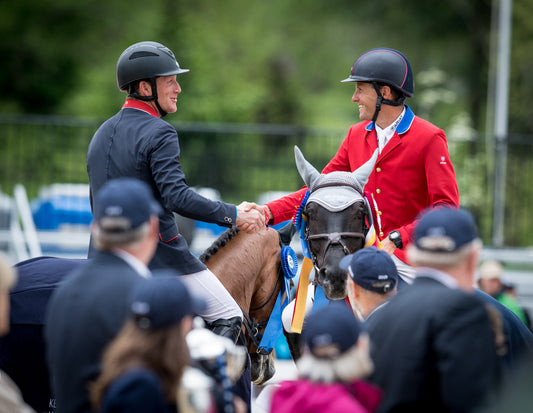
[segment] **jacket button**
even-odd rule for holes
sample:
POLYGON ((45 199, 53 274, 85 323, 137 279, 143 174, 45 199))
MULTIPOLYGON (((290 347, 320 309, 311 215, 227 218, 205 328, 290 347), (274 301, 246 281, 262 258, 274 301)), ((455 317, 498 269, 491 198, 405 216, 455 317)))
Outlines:
POLYGON ((377 167, 376 170, 376 172, 381 172, 382 169, 379 167, 377 167))
POLYGON ((378 194, 382 192, 381 191, 378 187, 378 189, 376 189, 376 193, 378 194))

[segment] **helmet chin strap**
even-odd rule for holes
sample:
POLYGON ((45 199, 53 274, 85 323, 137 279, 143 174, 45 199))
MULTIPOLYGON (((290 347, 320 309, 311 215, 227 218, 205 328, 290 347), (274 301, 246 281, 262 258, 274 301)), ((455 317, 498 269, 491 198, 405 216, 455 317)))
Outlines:
POLYGON ((145 96, 141 95, 136 91, 131 91, 131 85, 128 95, 136 99, 147 102, 154 101, 157 108, 159 112, 161 117, 167 116, 167 112, 162 109, 158 101, 157 89, 156 78, 150 78, 150 83, 152 92, 152 96, 145 96))
POLYGON ((382 104, 384 104, 392 106, 398 106, 403 105, 403 104, 405 100, 405 96, 402 95, 401 97, 394 101, 386 99, 384 99, 381 93, 380 88, 377 82, 372 82, 372 84, 377 94, 376 109, 373 116, 372 121, 373 122, 375 123, 381 109, 382 104))

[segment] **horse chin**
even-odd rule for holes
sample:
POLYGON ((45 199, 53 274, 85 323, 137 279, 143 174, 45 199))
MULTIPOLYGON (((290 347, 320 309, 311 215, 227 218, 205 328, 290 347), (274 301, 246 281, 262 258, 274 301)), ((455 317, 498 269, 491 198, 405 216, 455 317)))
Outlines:
POLYGON ((346 273, 342 272, 329 270, 327 269, 320 269, 318 277, 318 283, 323 287, 325 296, 330 300, 341 300, 345 298, 347 294, 346 287, 346 273))
POLYGON ((330 289, 324 289, 325 295, 329 300, 340 300, 345 299, 346 295, 346 291, 344 288, 342 291, 330 289))
POLYGON ((273 356, 271 351, 271 353, 264 355, 257 353, 250 354, 251 360, 251 379, 254 385, 262 385, 272 378, 275 373, 275 369, 273 356))

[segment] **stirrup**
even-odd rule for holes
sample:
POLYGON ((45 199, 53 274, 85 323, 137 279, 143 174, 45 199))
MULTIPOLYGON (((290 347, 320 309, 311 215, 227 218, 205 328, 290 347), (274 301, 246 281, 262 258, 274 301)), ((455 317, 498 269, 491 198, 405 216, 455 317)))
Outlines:
POLYGON ((209 329, 216 334, 229 338, 233 343, 237 343, 237 341, 241 333, 242 329, 242 318, 237 316, 229 319, 218 319, 208 324, 209 329))

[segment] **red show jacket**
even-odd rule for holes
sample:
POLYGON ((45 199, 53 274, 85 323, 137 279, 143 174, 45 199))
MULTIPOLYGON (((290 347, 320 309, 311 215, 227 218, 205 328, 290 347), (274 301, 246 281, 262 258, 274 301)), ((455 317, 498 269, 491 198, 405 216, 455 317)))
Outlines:
MULTIPOLYGON (((426 208, 445 205, 459 207, 459 194, 454 169, 449 156, 446 137, 443 131, 432 124, 414 115, 410 108, 406 106, 406 111, 394 134, 379 155, 373 170, 365 187, 365 191, 373 196, 380 212, 381 228, 379 227, 375 209, 373 208, 374 225, 381 240, 391 231, 398 230, 401 234, 404 249, 396 249, 394 254, 403 261, 407 262, 405 254, 406 247, 411 240, 411 234, 415 224, 415 220, 419 213, 426 208)), ((377 147, 377 139, 373 122, 365 121, 352 126, 333 159, 327 164, 322 173, 328 173, 334 171, 354 171, 369 159, 377 147)), ((274 217, 274 224, 292 218, 299 205, 307 188, 304 187, 299 191, 267 204, 274 217)))

